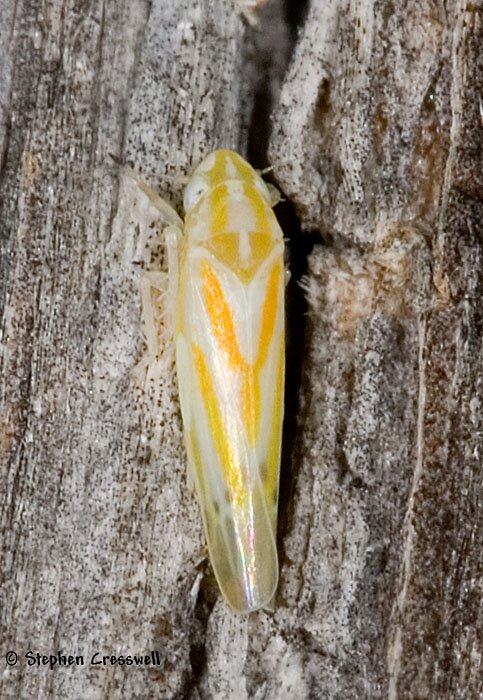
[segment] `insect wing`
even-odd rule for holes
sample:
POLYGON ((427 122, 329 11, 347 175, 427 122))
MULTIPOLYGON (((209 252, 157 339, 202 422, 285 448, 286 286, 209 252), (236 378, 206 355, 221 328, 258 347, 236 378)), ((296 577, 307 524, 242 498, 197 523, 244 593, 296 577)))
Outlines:
POLYGON ((275 539, 284 379, 284 305, 283 244, 279 243, 248 284, 242 283, 235 273, 200 246, 192 246, 185 256, 181 271, 177 344, 178 378, 188 457, 201 505, 212 565, 221 590, 231 607, 237 611, 250 611, 269 605, 276 588, 278 577, 278 564, 275 539))

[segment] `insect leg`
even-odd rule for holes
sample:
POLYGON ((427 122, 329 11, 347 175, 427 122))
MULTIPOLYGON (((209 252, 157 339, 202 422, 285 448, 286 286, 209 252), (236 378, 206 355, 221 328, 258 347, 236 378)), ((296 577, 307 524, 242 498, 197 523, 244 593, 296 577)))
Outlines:
POLYGON ((143 180, 139 178, 135 171, 125 165, 124 170, 125 174, 133 180, 150 201, 158 210, 162 215, 165 222, 170 225, 182 229, 183 227, 183 221, 174 208, 153 189, 146 184, 143 180))
POLYGON ((181 235, 180 229, 174 226, 168 226, 165 230, 165 238, 168 260, 168 272, 158 271, 146 271, 143 275, 141 281, 142 315, 145 331, 148 355, 151 360, 166 352, 167 348, 173 348, 175 335, 175 324, 178 287, 179 264, 178 260, 179 252, 179 243, 181 235))

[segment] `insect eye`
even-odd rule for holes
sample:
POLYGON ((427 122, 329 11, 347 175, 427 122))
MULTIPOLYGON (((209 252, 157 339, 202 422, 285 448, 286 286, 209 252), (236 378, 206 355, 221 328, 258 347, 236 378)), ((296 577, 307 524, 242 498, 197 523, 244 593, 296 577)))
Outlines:
POLYGON ((199 200, 209 189, 209 185, 203 177, 196 175, 194 175, 189 182, 184 193, 183 203, 185 212, 187 212, 194 207, 199 200))

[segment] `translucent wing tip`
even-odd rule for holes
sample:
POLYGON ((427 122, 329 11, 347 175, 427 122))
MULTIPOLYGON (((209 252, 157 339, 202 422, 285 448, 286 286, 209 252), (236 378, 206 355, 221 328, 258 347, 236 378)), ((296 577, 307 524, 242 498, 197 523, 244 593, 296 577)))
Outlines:
POLYGON ((204 517, 211 562, 221 591, 228 605, 237 613, 249 613, 261 609, 273 610, 273 602, 278 583, 278 559, 272 522, 264 503, 262 489, 255 489, 249 508, 237 512, 236 508, 223 511, 216 515, 205 512, 204 517))

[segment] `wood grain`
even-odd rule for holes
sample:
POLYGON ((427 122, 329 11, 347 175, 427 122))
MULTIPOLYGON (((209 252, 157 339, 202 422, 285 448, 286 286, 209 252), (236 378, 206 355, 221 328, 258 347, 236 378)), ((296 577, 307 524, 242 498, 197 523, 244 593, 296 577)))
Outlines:
MULTIPOLYGON (((1 334, 0 432, 2 550, 0 696, 7 698, 360 698, 477 699, 482 693, 482 330, 483 133, 480 108, 483 91, 483 7, 480 2, 311 1, 300 33, 287 23, 294 10, 275 0, 260 7, 260 27, 247 27, 239 3, 179 1, 103 2, 4 0, 0 4, 0 266, 1 334), (236 618, 221 601, 207 560, 197 503, 188 488, 173 364, 165 359, 160 375, 140 388, 131 374, 143 351, 139 287, 142 268, 164 260, 157 213, 116 163, 130 162, 150 185, 178 206, 185 176, 201 156, 219 146, 233 147, 262 161, 270 128, 270 158, 277 183, 294 206, 303 229, 320 232, 303 282, 309 302, 305 338, 290 338, 302 373, 296 429, 284 461, 283 490, 291 495, 280 514, 281 583, 275 613, 236 618), (146 654, 159 651, 160 666, 91 665, 92 655, 146 654), (28 666, 28 651, 84 655, 83 667, 28 666), (15 667, 5 663, 9 649, 19 654, 15 667)), ((290 230, 292 248, 306 244, 290 230)))

